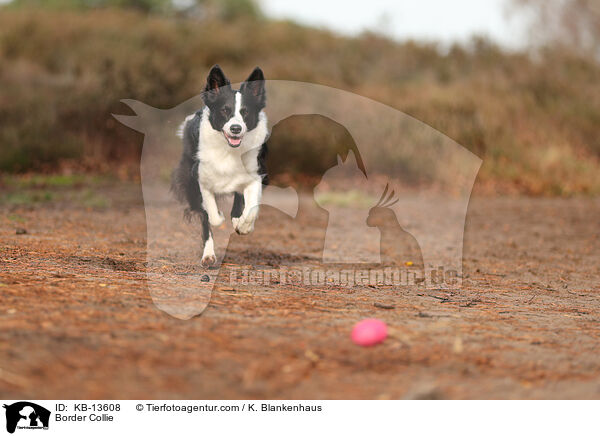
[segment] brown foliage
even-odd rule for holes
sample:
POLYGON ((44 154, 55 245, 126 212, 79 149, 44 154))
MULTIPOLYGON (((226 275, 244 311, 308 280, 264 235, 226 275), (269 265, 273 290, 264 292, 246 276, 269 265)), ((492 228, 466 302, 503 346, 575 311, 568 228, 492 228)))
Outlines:
MULTIPOLYGON (((139 135, 118 124, 109 114, 127 112, 118 100, 131 97, 157 107, 172 107, 201 92, 207 70, 214 62, 222 65, 234 82, 243 79, 251 68, 260 64, 269 79, 309 81, 341 88, 378 100, 416 117, 448 135, 484 159, 479 185, 494 190, 540 194, 567 194, 581 192, 600 192, 599 166, 600 146, 600 68, 594 60, 572 55, 565 50, 547 49, 534 58, 524 53, 508 53, 483 40, 473 40, 467 47, 455 46, 446 52, 431 44, 396 43, 371 33, 349 38, 290 23, 241 18, 227 22, 155 17, 128 12, 105 10, 83 12, 6 10, 0 12, 0 167, 1 171, 54 170, 66 161, 75 162, 78 168, 105 171, 124 163, 135 171, 142 141, 139 135)), ((313 131, 305 137, 302 129, 297 129, 291 151, 306 150, 317 158, 320 142, 313 131)), ((285 168, 290 173, 306 171, 304 166, 285 168)))

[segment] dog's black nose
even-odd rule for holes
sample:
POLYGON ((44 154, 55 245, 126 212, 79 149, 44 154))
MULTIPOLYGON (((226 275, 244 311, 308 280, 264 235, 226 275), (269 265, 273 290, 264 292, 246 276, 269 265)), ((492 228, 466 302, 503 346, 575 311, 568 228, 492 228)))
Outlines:
POLYGON ((231 125, 230 128, 231 133, 235 134, 239 134, 242 130, 242 129, 241 125, 237 124, 233 124, 235 125, 231 125))

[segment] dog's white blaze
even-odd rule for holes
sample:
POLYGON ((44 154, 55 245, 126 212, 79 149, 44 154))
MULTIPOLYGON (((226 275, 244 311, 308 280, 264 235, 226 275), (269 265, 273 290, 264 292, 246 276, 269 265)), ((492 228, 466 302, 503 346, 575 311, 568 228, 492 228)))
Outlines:
POLYGON ((243 137, 247 131, 247 127, 242 116, 241 116, 240 112, 242 105, 242 96, 240 91, 236 91, 235 96, 235 104, 234 113, 232 117, 227 122, 224 126, 224 130, 231 135, 232 133, 230 129, 231 126, 236 124, 241 125, 242 129, 240 133, 233 135, 234 136, 238 136, 243 137))
POLYGON ((234 116, 240 119, 243 123, 243 118, 240 113, 242 101, 242 97, 241 92, 237 91, 235 95, 235 107, 234 116))

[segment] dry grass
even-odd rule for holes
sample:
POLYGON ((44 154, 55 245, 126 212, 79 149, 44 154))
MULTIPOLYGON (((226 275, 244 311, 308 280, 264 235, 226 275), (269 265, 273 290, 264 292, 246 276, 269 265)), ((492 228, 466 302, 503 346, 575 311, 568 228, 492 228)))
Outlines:
MULTIPOLYGON (((600 66, 592 60, 575 57, 562 50, 547 50, 536 57, 507 53, 484 41, 475 40, 467 47, 455 47, 443 54, 436 46, 412 43, 399 44, 373 34, 347 38, 290 23, 239 19, 234 23, 204 22, 139 15, 120 11, 61 12, 3 10, 0 16, 0 171, 54 170, 69 165, 84 171, 121 171, 135 176, 142 138, 110 118, 110 112, 126 112, 118 100, 131 97, 157 107, 173 107, 201 91, 208 67, 219 62, 234 80, 242 80, 255 65, 262 66, 269 79, 309 81, 341 88, 378 100, 416 117, 449 136, 484 159, 477 188, 489 192, 513 192, 540 195, 568 195, 576 193, 600 194, 600 66)), ((305 137, 302 129, 297 129, 292 150, 310 151, 316 160, 321 144, 318 130, 305 137)), ((291 174, 311 171, 302 163, 284 169, 291 174)))

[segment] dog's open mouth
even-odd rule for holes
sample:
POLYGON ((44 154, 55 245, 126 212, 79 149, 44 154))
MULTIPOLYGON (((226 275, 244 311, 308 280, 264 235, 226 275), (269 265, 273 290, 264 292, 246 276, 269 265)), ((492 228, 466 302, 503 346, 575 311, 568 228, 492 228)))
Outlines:
POLYGON ((226 138, 230 146, 235 148, 239 146, 241 143, 242 139, 241 137, 231 136, 226 133, 224 133, 224 135, 226 138))

